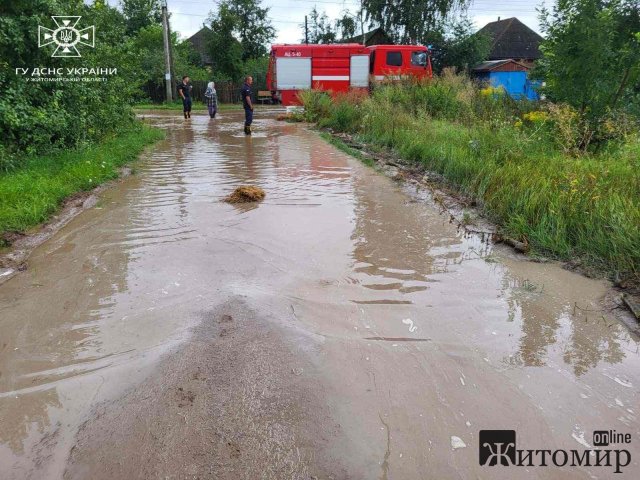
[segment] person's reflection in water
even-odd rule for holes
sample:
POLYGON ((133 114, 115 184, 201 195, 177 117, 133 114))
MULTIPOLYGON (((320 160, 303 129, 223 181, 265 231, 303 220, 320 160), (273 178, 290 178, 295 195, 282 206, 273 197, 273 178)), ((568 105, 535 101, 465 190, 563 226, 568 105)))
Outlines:
POLYGON ((245 158, 246 180, 249 182, 255 182, 258 180, 258 176, 257 161, 253 142, 253 138, 250 136, 246 136, 244 139, 245 153, 245 158))

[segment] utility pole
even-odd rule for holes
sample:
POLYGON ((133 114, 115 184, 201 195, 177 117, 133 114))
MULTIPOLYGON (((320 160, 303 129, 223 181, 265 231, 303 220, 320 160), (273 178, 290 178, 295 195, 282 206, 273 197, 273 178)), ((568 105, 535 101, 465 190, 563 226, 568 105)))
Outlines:
POLYGON ((305 44, 308 44, 308 24, 307 15, 305 15, 305 44))
POLYGON ((364 28, 363 6, 363 4, 362 0, 360 1, 359 20, 361 28, 362 38, 362 45, 366 47, 366 40, 364 28))
POLYGON ((169 44, 169 27, 166 0, 164 0, 162 6, 162 13, 163 35, 164 47, 165 69, 166 102, 172 102, 172 87, 171 66, 171 62, 169 44))

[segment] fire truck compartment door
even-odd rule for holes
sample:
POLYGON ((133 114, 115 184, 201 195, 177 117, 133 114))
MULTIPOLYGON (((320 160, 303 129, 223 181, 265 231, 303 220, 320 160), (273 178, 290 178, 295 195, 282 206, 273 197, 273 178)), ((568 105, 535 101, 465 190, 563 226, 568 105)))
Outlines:
POLYGON ((276 59, 276 77, 278 90, 286 90, 311 89, 311 58, 295 58, 281 57, 276 59))
POLYGON ((369 55, 351 55, 350 70, 350 86, 355 87, 368 87, 369 67, 369 55))

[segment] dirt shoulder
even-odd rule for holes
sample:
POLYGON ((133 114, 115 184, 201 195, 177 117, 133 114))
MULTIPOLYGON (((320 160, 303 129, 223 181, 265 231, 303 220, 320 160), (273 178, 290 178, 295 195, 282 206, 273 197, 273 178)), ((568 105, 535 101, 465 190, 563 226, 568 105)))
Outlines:
POLYGON ((295 345, 310 343, 304 339, 292 340, 292 334, 251 310, 236 297, 216 309, 202 314, 202 322, 182 350, 168 356, 160 365, 155 374, 117 401, 97 406, 92 418, 83 424, 77 435, 64 478, 122 479, 149 478, 282 479, 345 478, 344 470, 332 459, 325 456, 326 446, 340 437, 340 427, 332 422, 315 369, 295 345))
POLYGON ((15 175, 23 175, 8 187, 14 190, 23 191, 23 196, 14 195, 6 200, 4 208, 17 217, 23 218, 27 225, 34 225, 26 230, 16 231, 16 227, 10 227, 5 231, 0 231, 0 284, 28 268, 27 260, 33 250, 50 238, 80 213, 96 205, 99 194, 113 186, 133 172, 130 165, 151 149, 153 144, 162 138, 163 134, 158 130, 145 127, 139 132, 131 132, 101 144, 96 145, 86 150, 59 152, 52 163, 62 162, 61 173, 52 167, 48 167, 20 170, 15 175), (56 178, 68 188, 69 195, 60 194, 55 190, 38 183, 37 178, 56 178), (57 205, 53 212, 44 209, 39 203, 57 205), (26 217, 32 215, 46 220, 38 225, 38 220, 27 221, 26 217), (97 187, 86 189, 85 179, 97 187), (67 177, 76 179, 71 181, 67 177))

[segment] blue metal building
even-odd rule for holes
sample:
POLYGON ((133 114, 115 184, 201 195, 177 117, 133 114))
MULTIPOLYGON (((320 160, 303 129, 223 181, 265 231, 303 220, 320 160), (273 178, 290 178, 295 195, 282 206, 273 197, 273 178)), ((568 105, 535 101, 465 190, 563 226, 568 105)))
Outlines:
POLYGON ((519 99, 525 98, 531 100, 539 100, 539 95, 537 91, 538 82, 531 81, 528 76, 529 67, 512 59, 505 60, 496 60, 484 62, 474 67, 472 71, 475 78, 494 87, 503 87, 512 98, 519 99))

